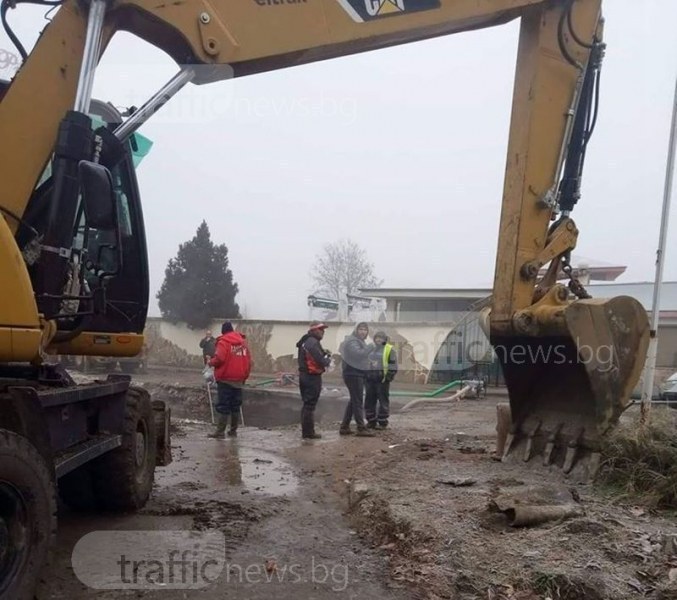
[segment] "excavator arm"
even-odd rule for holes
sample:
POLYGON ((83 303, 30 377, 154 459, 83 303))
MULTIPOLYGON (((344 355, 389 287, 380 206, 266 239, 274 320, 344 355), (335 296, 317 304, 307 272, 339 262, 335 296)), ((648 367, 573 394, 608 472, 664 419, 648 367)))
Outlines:
MULTIPOLYGON (((570 471, 584 449, 599 458, 599 438, 618 420, 638 379, 648 343, 648 321, 644 309, 633 299, 592 300, 573 277, 568 288, 556 281, 559 272, 570 273, 569 257, 579 231, 570 214, 578 199, 585 150, 594 122, 593 99, 603 52, 601 0, 248 0, 235 3, 222 0, 91 0, 87 3, 66 0, 26 60, 0 104, 0 179, 3 183, 0 260, 11 267, 0 274, 0 285, 17 290, 15 299, 0 299, 0 358, 7 360, 21 348, 20 360, 35 360, 42 350, 124 353, 114 342, 103 352, 92 345, 96 333, 86 330, 61 338, 52 313, 63 282, 54 269, 68 260, 48 252, 51 264, 28 273, 15 242, 38 179, 57 146, 74 135, 73 119, 87 110, 96 63, 115 31, 127 30, 163 50, 182 68, 176 78, 114 132, 121 143, 174 93, 189 81, 197 84, 273 70, 500 24, 521 17, 520 31, 492 303, 484 315, 485 328, 502 365, 510 395, 512 426, 504 454, 526 460, 538 454, 570 471), (600 347, 611 355, 608 361, 600 359, 600 347), (546 276, 539 280, 540 268, 549 265, 546 276), (67 114, 71 125, 63 128, 67 114)), ((64 166, 75 157, 66 150, 57 153, 64 166)), ((60 206, 72 220, 72 198, 60 206)), ((57 237, 48 245, 53 248, 66 241, 57 237)), ((103 145, 115 143, 104 136, 103 145)))

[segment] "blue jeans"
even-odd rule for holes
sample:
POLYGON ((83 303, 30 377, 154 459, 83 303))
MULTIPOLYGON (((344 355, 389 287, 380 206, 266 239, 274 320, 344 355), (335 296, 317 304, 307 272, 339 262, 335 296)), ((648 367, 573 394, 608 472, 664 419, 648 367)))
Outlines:
POLYGON ((218 413, 225 415, 232 414, 239 414, 242 403, 242 388, 223 382, 217 382, 217 394, 218 392, 216 409, 218 413))

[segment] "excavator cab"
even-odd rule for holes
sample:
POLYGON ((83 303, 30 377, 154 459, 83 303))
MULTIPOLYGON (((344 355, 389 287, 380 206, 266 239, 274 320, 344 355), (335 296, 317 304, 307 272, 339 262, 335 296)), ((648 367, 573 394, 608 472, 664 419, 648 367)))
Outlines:
MULTIPOLYGON (((41 312, 58 319, 61 340, 59 354, 68 354, 67 338, 82 331, 102 333, 130 332, 142 334, 147 314, 149 292, 147 254, 143 216, 135 169, 148 152, 151 142, 136 132, 127 141, 121 154, 110 167, 88 160, 80 160, 75 171, 79 185, 70 223, 63 224, 63 212, 51 210, 56 178, 53 172, 53 160, 47 165, 28 204, 23 225, 17 232, 17 241, 22 253, 30 258, 32 252, 43 254, 42 260, 35 260, 29 271, 41 312), (67 288, 58 291, 46 288, 45 258, 55 258, 66 271, 67 288), (56 227, 63 227, 62 239, 70 240, 54 251, 55 257, 45 257, 51 250, 44 242, 44 234, 56 227)), ((89 116, 93 128, 111 129, 123 122, 120 113, 109 104, 93 100, 89 116)))

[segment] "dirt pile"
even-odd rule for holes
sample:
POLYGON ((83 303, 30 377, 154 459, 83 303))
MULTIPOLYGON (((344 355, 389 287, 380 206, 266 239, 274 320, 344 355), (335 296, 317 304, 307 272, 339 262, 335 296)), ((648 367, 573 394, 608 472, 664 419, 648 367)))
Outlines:
POLYGON ((390 552, 391 577, 411 585, 418 598, 466 600, 534 600, 548 598, 555 600, 630 600, 639 597, 661 600, 677 597, 677 527, 670 515, 629 506, 608 504, 591 486, 572 486, 558 473, 545 474, 496 462, 491 455, 491 436, 448 435, 436 438, 412 439, 412 430, 387 432, 388 447, 355 467, 350 490, 350 514, 358 532, 373 545, 390 552), (496 508, 508 496, 523 497, 543 490, 541 507, 573 506, 556 520, 549 519, 532 526, 512 526, 509 514, 496 508), (551 494, 554 481, 557 494, 551 494))
POLYGON ((191 367, 202 368, 204 364, 201 356, 190 354, 161 335, 158 327, 154 325, 149 325, 145 330, 145 346, 144 351, 148 364, 153 365, 171 366, 184 368, 191 367))
MULTIPOLYGON (((154 383, 144 383, 143 385, 151 394, 154 400, 164 401, 171 409, 173 417, 211 422, 211 414, 206 384, 201 382, 199 372, 194 375, 196 383, 193 385, 174 382, 154 383)), ((215 396, 212 401, 216 404, 215 396)))

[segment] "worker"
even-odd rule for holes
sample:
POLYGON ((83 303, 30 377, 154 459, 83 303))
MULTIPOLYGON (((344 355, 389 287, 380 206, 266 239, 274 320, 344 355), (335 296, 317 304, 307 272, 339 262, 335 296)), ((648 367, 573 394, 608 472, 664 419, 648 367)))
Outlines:
POLYGON ((212 335, 211 329, 205 332, 205 337, 200 340, 199 345, 202 350, 204 364, 207 365, 210 358, 214 356, 215 351, 216 339, 212 335))
POLYGON ((374 344, 373 349, 368 358, 368 369, 366 378, 365 413, 368 429, 384 429, 388 427, 389 411, 389 392, 390 384, 397 372, 398 366, 397 355, 385 332, 379 331, 373 336, 374 344))
POLYGON ((214 377, 217 383, 217 392, 218 396, 216 409, 218 414, 218 418, 215 432, 207 436, 214 438, 223 438, 229 415, 231 420, 228 432, 229 437, 237 436, 242 400, 242 389, 251 371, 251 354, 244 335, 234 330, 232 324, 228 321, 223 324, 221 329, 222 335, 217 338, 214 355, 209 361, 209 365, 215 368, 214 377))
POLYGON ((299 386, 303 404, 301 412, 301 423, 302 439, 320 439, 322 435, 315 431, 314 414, 322 389, 322 375, 331 362, 331 353, 322 347, 321 341, 328 326, 321 322, 314 321, 310 325, 307 333, 302 336, 296 345, 298 352, 299 386))
POLYGON ((339 350, 342 358, 342 375, 350 396, 339 431, 340 435, 349 435, 353 433, 349 425, 354 417, 357 428, 356 436, 370 437, 374 434, 367 429, 364 417, 364 381, 368 365, 368 357, 373 347, 365 342, 369 332, 367 323, 361 322, 350 335, 346 336, 339 350))

